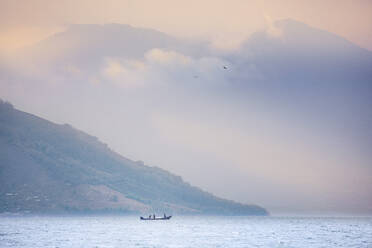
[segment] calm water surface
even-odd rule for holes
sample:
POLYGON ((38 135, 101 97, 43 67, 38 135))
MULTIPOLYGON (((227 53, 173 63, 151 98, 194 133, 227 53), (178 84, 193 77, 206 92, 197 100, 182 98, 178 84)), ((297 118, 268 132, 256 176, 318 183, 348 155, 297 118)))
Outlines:
POLYGON ((372 247, 372 218, 324 218, 268 217, 175 217, 168 221, 141 221, 136 217, 132 216, 76 217, 37 217, 0 217, 0 248, 13 247, 113 247, 197 247, 203 248, 214 247, 266 247, 270 248, 281 247, 351 247, 362 248, 372 247))

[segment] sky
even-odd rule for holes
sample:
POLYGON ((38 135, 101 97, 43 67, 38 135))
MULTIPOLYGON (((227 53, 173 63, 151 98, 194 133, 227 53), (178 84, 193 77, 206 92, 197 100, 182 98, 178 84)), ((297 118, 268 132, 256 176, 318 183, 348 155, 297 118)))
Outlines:
POLYGON ((218 196, 246 203, 260 204, 274 214, 372 214, 372 156, 368 148, 372 145, 371 119, 372 91, 370 67, 372 55, 372 1, 366 1, 112 1, 94 1, 0 1, 0 98, 10 101, 15 107, 58 123, 66 123, 95 136, 121 154, 133 160, 143 160, 146 164, 160 167, 182 176, 187 181, 218 196), (295 21, 276 22, 283 19, 291 19, 295 21))
POLYGON ((199 36, 215 40, 217 46, 233 47, 254 31, 265 26, 269 20, 276 20, 288 18, 294 19, 337 34, 365 48, 372 50, 372 3, 368 0, 329 0, 325 1, 317 0, 312 1, 292 0, 277 1, 273 0, 265 1, 254 0, 250 1, 240 0, 224 1, 220 0, 186 1, 179 0, 175 1, 169 0, 152 1, 140 0, 126 0, 122 1, 116 0, 82 0, 78 1, 68 0, 64 1, 50 0, 22 0, 16 1, 0 0, 0 46, 3 50, 14 49, 40 40, 51 34, 59 31, 69 24, 82 23, 122 23, 131 24, 138 27, 147 27, 185 37, 192 37, 199 36))

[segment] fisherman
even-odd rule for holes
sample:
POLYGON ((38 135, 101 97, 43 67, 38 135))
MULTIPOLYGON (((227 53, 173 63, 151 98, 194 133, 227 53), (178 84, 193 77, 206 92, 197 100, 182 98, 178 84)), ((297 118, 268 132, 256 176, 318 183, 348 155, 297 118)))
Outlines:
POLYGON ((156 218, 154 213, 153 218, 154 220, 156 218))
POLYGON ((166 217, 165 212, 164 214, 164 220, 166 217))
POLYGON ((149 215, 149 219, 151 219, 151 216, 153 215, 149 215))

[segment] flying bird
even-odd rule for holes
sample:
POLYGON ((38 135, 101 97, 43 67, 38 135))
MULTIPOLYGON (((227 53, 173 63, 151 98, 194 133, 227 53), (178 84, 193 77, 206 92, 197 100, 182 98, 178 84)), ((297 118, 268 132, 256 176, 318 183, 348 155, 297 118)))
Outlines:
POLYGON ((228 69, 227 66, 223 66, 223 69, 228 69))

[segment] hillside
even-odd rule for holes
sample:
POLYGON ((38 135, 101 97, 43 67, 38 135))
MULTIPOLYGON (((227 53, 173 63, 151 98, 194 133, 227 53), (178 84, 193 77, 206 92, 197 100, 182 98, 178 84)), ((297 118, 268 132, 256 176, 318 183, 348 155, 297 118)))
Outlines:
POLYGON ((58 125, 38 117, 15 109, 8 103, 0 102, 0 212, 62 213, 67 212, 103 212, 146 213, 159 212, 193 214, 259 215, 266 215, 267 211, 261 207, 250 205, 245 205, 230 201, 221 199, 188 184, 179 177, 159 168, 147 166, 139 161, 132 161, 116 153, 96 138, 74 128, 66 124, 58 125))

